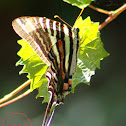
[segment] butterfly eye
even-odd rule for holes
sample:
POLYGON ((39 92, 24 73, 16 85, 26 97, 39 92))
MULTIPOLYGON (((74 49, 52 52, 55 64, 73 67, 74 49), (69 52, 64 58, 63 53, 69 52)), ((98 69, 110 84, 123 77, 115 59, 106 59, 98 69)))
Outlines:
POLYGON ((76 27, 71 30, 76 34, 78 34, 79 30, 80 29, 76 27))
POLYGON ((76 28, 76 32, 78 33, 79 32, 79 28, 76 28))

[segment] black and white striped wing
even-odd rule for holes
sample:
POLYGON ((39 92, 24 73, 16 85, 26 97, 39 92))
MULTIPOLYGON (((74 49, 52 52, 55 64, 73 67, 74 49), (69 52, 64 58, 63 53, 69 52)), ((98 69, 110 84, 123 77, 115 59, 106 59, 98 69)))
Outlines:
POLYGON ((77 28, 73 28, 73 29, 70 28, 64 24, 61 23, 47 18, 41 17, 32 17, 27 16, 23 17, 20 17, 16 19, 12 22, 12 25, 14 29, 19 36, 27 41, 36 53, 42 60, 45 63, 49 66, 50 66, 52 73, 54 79, 56 83, 56 87, 55 87, 57 94, 61 93, 61 97, 64 90, 68 90, 70 91, 69 87, 71 86, 72 82, 72 76, 76 71, 77 57, 77 53, 79 45, 79 41, 78 32, 79 32, 77 28))
POLYGON ((32 17, 26 16, 24 17, 20 17, 16 19, 12 22, 12 25, 15 31, 19 36, 27 41, 36 53, 42 60, 45 63, 49 66, 51 65, 50 61, 48 57, 48 55, 52 47, 57 41, 57 39, 59 39, 63 36, 65 37, 70 36, 71 30, 71 29, 66 26, 67 25, 61 23, 47 18, 41 17, 32 17))

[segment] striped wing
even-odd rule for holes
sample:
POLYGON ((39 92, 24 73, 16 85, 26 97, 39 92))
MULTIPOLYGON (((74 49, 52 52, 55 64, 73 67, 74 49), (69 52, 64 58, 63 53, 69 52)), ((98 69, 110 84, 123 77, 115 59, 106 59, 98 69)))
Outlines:
POLYGON ((36 53, 42 60, 44 62, 49 66, 50 66, 50 76, 48 73, 45 77, 50 78, 49 82, 50 84, 50 80, 54 80, 55 90, 53 93, 57 94, 58 99, 59 103, 61 102, 65 94, 63 93, 69 92, 71 88, 72 80, 72 76, 75 72, 76 70, 77 58, 77 54, 79 43, 78 33, 78 29, 75 28, 71 29, 64 24, 61 23, 47 18, 41 17, 31 17, 25 16, 27 17, 22 17, 15 19, 12 23, 12 25, 14 29, 19 36, 27 41, 36 53))
POLYGON ((42 60, 45 63, 49 66, 51 65, 50 61, 48 57, 48 55, 52 47, 57 41, 57 39, 59 39, 63 36, 67 38, 69 38, 70 35, 71 37, 71 29, 66 26, 66 25, 56 21, 51 20, 47 18, 41 17, 32 17, 26 16, 24 17, 20 17, 16 19, 12 22, 12 25, 15 31, 19 36, 27 41, 36 53, 42 60))
MULTIPOLYGON (((79 32, 77 28, 73 28, 72 31, 72 36, 67 37, 63 36, 59 39, 58 38, 56 44, 54 44, 50 51, 49 56, 50 61, 52 62, 51 66, 51 70, 49 70, 46 74, 46 76, 49 80, 49 86, 52 87, 50 86, 55 85, 55 90, 53 92, 57 94, 57 103, 63 102, 64 97, 70 92, 72 83, 72 75, 76 72, 77 58, 77 54, 79 46, 79 39, 78 32, 79 32), (52 80, 54 84, 51 83, 52 80), (53 77, 55 79, 52 79, 53 77), (55 74, 52 74, 53 73, 55 74)), ((53 89, 54 86, 51 88, 53 89)))

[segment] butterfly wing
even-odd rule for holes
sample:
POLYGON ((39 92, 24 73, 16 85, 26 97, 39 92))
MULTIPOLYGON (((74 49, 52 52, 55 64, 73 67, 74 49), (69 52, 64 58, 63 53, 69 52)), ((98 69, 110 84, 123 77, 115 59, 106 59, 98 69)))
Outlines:
POLYGON ((77 51, 78 47, 77 40, 75 35, 79 33, 74 33, 69 27, 64 24, 61 23, 47 18, 41 17, 32 17, 26 16, 24 17, 20 17, 16 19, 12 22, 12 25, 14 29, 19 36, 27 41, 36 53, 42 60, 45 63, 49 66, 51 67, 55 81, 57 85, 57 90, 59 94, 60 91, 62 96, 63 88, 63 84, 66 83, 67 85, 70 77, 72 80, 72 76, 75 72, 76 67, 77 51))
POLYGON ((56 21, 51 20, 47 18, 41 17, 32 17, 26 16, 24 17, 20 17, 16 19, 12 22, 12 25, 15 31, 19 36, 27 41, 36 53, 42 60, 45 63, 49 66, 51 65, 50 60, 49 62, 48 56, 49 52, 52 47, 57 41, 57 39, 64 35, 64 34, 69 36, 68 32, 69 28, 66 25, 56 21), (64 27, 63 29, 60 27, 64 27), (64 31, 65 29, 65 33, 64 31))

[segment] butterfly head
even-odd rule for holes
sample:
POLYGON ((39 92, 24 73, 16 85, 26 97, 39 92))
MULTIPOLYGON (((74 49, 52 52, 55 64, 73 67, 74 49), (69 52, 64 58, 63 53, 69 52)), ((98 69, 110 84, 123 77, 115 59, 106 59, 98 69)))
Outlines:
POLYGON ((80 38, 78 36, 79 32, 79 28, 75 27, 73 29, 72 27, 73 37, 74 38, 80 38))

